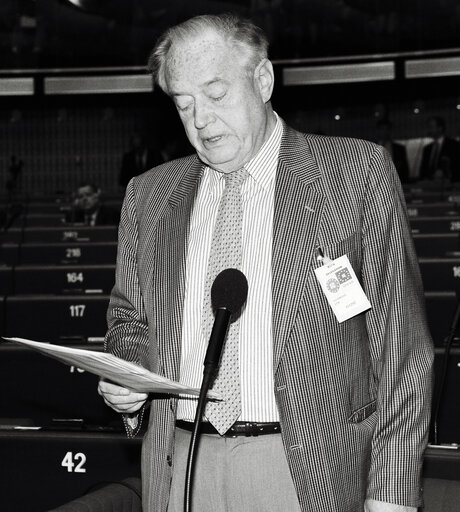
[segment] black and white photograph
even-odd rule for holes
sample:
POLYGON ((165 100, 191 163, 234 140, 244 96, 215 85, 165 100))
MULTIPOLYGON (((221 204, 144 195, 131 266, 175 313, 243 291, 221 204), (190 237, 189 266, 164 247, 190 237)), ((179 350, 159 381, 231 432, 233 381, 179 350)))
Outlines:
POLYGON ((11 512, 460 512, 460 3, 452 0, 4 0, 0 1, 0 503, 0 511, 11 512))

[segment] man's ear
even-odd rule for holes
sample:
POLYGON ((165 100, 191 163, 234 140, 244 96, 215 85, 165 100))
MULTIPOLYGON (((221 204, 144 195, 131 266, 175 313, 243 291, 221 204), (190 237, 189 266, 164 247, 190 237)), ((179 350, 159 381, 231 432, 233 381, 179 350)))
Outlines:
POLYGON ((265 58, 259 63, 254 72, 254 78, 256 86, 258 87, 264 102, 266 103, 270 101, 272 95, 274 84, 274 75, 273 66, 270 60, 265 58))

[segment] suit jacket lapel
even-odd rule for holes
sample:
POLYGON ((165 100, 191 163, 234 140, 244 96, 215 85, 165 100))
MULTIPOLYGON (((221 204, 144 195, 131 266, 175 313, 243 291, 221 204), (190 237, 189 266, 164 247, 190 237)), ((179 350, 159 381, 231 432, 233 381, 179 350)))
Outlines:
POLYGON ((168 205, 158 223, 157 240, 156 265, 154 279, 155 306, 156 328, 160 360, 160 367, 166 377, 175 380, 179 379, 181 344, 181 335, 186 253, 189 229, 190 216, 203 169, 201 162, 197 159, 191 168, 185 170, 183 177, 168 199, 168 205))
POLYGON ((324 196, 316 190, 315 182, 320 176, 320 171, 313 158, 308 144, 303 136, 285 126, 281 147, 276 179, 273 236, 273 258, 272 262, 273 282, 272 286, 273 304, 274 369, 276 371, 283 349, 296 316, 305 286, 306 279, 312 259, 324 202, 324 196))
MULTIPOLYGON (((324 201, 324 197, 313 187, 314 183, 320 176, 320 172, 311 154, 310 149, 303 136, 285 126, 276 178, 273 244, 273 282, 272 287, 273 305, 274 367, 276 371, 286 341, 294 321, 304 288, 306 276, 309 270, 324 201)), ((154 284, 156 328, 160 358, 160 367, 167 378, 179 380, 182 316, 186 254, 190 216, 203 169, 199 159, 183 173, 183 177, 169 198, 168 205, 158 223, 154 284)))

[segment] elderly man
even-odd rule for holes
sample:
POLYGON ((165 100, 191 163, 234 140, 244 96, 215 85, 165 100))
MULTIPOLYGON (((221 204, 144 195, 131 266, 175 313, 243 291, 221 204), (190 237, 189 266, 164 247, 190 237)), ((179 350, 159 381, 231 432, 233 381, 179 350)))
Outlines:
MULTIPOLYGON (((267 57, 267 41, 257 26, 229 15, 196 17, 168 30, 158 41, 149 60, 156 82, 173 100, 196 155, 170 162, 133 179, 128 185, 120 225, 117 273, 108 313, 107 350, 184 384, 199 386, 209 330, 209 284, 219 267, 235 266, 245 273, 249 287, 248 300, 239 318, 231 324, 215 386, 225 400, 206 404, 194 484, 194 509, 203 511, 336 512, 415 511, 420 502, 420 475, 430 410, 432 347, 424 315, 422 287, 398 178, 387 153, 374 143, 301 134, 291 129, 271 110, 274 71, 267 57)), ((185 461, 196 402, 188 397, 145 396, 101 380, 99 391, 108 405, 123 413, 129 435, 136 434, 146 405, 150 405, 149 427, 143 442, 142 474, 145 512, 182 511, 185 461)))

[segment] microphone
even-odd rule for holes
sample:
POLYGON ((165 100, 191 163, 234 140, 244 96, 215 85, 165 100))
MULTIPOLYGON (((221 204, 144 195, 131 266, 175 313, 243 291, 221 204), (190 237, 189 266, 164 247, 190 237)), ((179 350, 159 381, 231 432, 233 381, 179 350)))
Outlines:
POLYGON ((236 318, 247 297, 248 289, 247 279, 241 271, 229 267, 218 274, 211 287, 211 304, 216 313, 204 362, 203 378, 196 410, 193 430, 190 442, 186 470, 184 494, 184 512, 191 512, 191 503, 192 485, 196 452, 197 452, 200 427, 208 390, 216 372, 230 321, 232 316, 236 318))
POLYGON ((232 268, 228 268, 219 273, 216 277, 211 288, 211 300, 212 306, 215 311, 215 319, 211 333, 207 350, 204 361, 204 373, 212 373, 217 369, 229 324, 232 316, 235 318, 240 312, 240 310, 246 300, 248 291, 248 286, 247 279, 241 271, 232 268))

